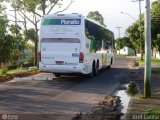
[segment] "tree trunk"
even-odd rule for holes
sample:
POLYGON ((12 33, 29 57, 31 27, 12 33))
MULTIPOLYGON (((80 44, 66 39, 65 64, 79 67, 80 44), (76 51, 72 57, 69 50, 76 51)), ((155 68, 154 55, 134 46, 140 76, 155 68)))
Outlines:
POLYGON ((137 56, 137 53, 135 49, 135 56, 137 56))
POLYGON ((38 60, 38 55, 37 57, 38 53, 38 49, 37 51, 38 47, 38 29, 36 25, 36 33, 35 46, 35 57, 34 66, 37 66, 38 60))
POLYGON ((1 66, 2 62, 0 60, 0 68, 1 70, 1 66))
POLYGON ((35 38, 36 36, 35 43, 35 55, 34 62, 34 66, 37 66, 38 60, 38 49, 37 51, 38 47, 38 26, 37 25, 38 23, 36 19, 36 15, 35 18, 35 26, 36 34, 35 38))
POLYGON ((42 5, 42 9, 43 15, 47 14, 45 13, 46 7, 46 1, 44 0, 42 0, 42 4, 40 5, 42 5))
POLYGON ((151 52, 151 56, 154 57, 154 52, 152 47, 151 52))

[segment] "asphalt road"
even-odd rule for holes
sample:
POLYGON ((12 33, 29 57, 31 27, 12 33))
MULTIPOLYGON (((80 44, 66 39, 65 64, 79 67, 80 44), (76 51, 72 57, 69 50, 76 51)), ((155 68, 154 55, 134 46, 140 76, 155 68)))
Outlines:
POLYGON ((66 76, 62 76, 62 78, 57 78, 52 74, 45 73, 41 73, 33 77, 34 80, 24 79, 18 80, 18 78, 5 83, 0 84, 0 114, 18 114, 18 118, 30 119, 26 117, 32 117, 30 118, 36 117, 43 120, 46 116, 45 114, 52 119, 61 120, 65 120, 69 119, 78 112, 89 112, 95 104, 104 98, 104 96, 111 95, 114 91, 119 85, 119 80, 124 79, 127 73, 128 69, 128 65, 132 60, 131 58, 123 57, 115 57, 114 63, 110 69, 106 69, 99 72, 98 76, 91 78, 79 77, 71 76, 73 77, 66 76), (48 78, 48 80, 44 80, 43 76, 48 78), (53 77, 53 80, 49 79, 53 77))

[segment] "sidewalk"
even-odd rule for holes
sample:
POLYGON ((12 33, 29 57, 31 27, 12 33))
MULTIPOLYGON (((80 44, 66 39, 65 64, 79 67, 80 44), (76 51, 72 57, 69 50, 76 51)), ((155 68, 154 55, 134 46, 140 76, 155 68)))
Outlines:
MULTIPOLYGON (((144 114, 148 109, 159 108, 160 108, 160 74, 153 74, 152 72, 151 86, 152 94, 150 98, 145 98, 147 99, 142 98, 139 96, 132 97, 129 103, 129 108, 128 106, 127 114, 125 120, 143 120, 145 119, 144 114)), ((133 69, 130 71, 137 71, 129 76, 131 77, 133 82, 134 81, 138 86, 139 90, 143 93, 143 89, 144 85, 143 80, 144 82, 144 66, 142 65, 137 68, 139 69, 133 69)), ((153 65, 152 68, 152 70, 155 70, 160 69, 156 66, 153 65)), ((148 119, 151 120, 156 120, 157 118, 151 118, 153 119, 148 119)), ((159 114, 158 119, 159 120, 160 120, 160 116, 159 114)))
MULTIPOLYGON (((131 98, 128 109, 127 113, 126 118, 125 120, 135 120, 138 118, 135 118, 135 114, 137 117, 138 115, 141 116, 141 115, 144 116, 144 112, 145 112, 149 109, 157 108, 159 107, 160 109, 160 92, 156 92, 152 93, 152 94, 151 98, 148 98, 144 99, 137 96, 132 98, 131 98)), ((143 117, 141 118, 139 118, 139 120, 143 120, 145 118, 143 117)), ((160 115, 159 114, 159 118, 158 120, 160 119, 160 115)), ((155 120, 157 119, 152 119, 155 120)), ((149 120, 151 120, 150 118, 149 120)))

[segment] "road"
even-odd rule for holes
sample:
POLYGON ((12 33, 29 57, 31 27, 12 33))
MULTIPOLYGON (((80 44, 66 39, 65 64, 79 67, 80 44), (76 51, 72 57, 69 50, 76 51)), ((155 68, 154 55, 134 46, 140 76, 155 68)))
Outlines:
POLYGON ((42 114, 46 114, 53 119, 54 118, 56 120, 69 119, 78 112, 89 112, 95 104, 104 98, 104 96, 111 95, 114 91, 119 85, 119 79, 126 79, 125 77, 128 70, 128 65, 132 60, 131 58, 123 57, 115 57, 114 63, 110 69, 106 69, 99 72, 98 76, 91 78, 79 77, 71 76, 73 77, 66 76, 62 76, 62 78, 56 78, 53 74, 45 73, 41 73, 33 77, 53 77, 53 80, 12 80, 6 83, 0 84, 0 114, 6 113, 9 114, 19 114, 19 117, 26 118, 29 117, 33 117, 33 114, 43 120, 46 116, 42 114), (21 113, 23 116, 20 116, 21 113), (27 117, 26 116, 25 116, 27 113, 27 117))

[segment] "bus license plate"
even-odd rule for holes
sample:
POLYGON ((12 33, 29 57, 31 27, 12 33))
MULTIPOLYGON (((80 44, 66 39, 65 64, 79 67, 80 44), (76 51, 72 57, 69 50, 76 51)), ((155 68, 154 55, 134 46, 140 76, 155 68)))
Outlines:
POLYGON ((57 66, 58 65, 60 65, 64 64, 64 61, 56 61, 57 66))

